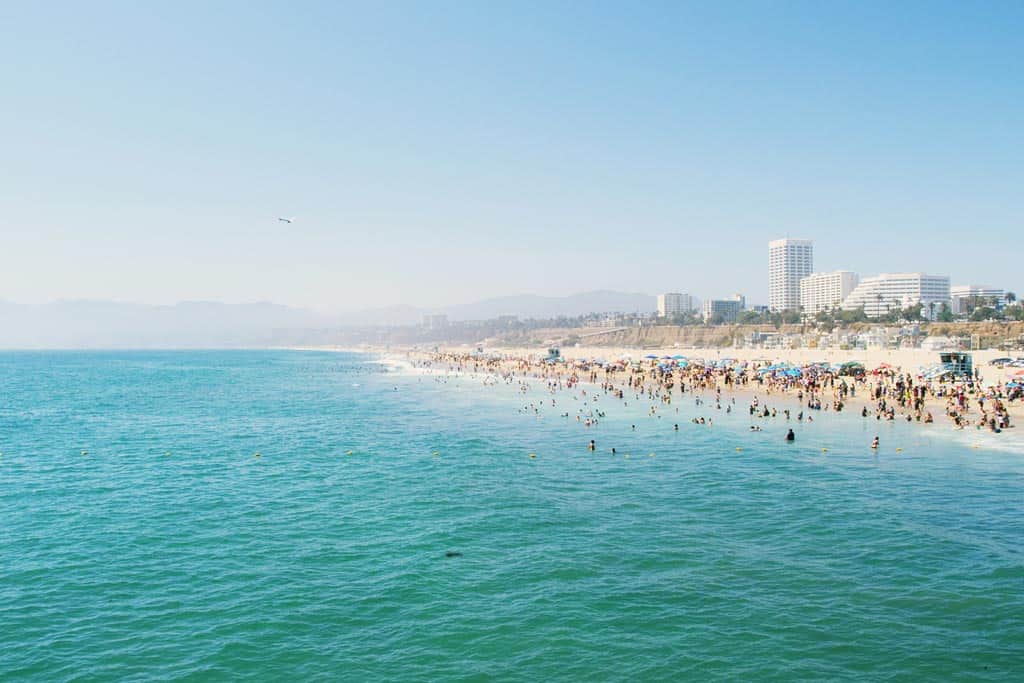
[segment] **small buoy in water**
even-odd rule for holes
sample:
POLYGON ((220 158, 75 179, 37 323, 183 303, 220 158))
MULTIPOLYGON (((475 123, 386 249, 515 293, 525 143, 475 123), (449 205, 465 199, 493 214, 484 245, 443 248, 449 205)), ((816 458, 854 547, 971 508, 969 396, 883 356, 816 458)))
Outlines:
POLYGON ((655 457, 655 454, 650 452, 649 457, 655 457))
POLYGON ((346 455, 353 455, 353 451, 351 450, 350 450, 346 452, 346 455))
POLYGON ((903 449, 901 448, 895 448, 896 452, 902 452, 903 449))
POLYGON ((82 450, 81 453, 83 456, 88 454, 88 451, 86 450, 82 450))
POLYGON ((171 454, 171 452, 170 451, 166 451, 165 454, 165 456, 170 456, 171 454))
POLYGON ((254 457, 261 457, 261 453, 259 452, 255 452, 254 455, 254 457))
POLYGON ((534 458, 537 456, 533 453, 529 453, 529 458, 534 458))
POLYGON ((827 448, 822 448, 821 450, 824 454, 824 452, 828 452, 829 449, 827 448))
POLYGON ((743 449, 740 447, 736 447, 735 449, 737 452, 741 452, 743 449))
POLYGON ((434 451, 433 450, 432 455, 435 456, 435 457, 439 455, 439 451, 434 451))
POLYGON ((446 558, 451 558, 462 557, 462 553, 457 551, 447 551, 445 555, 446 558))

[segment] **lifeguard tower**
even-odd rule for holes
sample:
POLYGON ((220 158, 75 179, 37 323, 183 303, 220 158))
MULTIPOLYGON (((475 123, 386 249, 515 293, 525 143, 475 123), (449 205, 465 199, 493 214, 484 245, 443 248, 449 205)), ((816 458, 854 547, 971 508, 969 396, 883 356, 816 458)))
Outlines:
POLYGON ((973 364, 971 354, 960 352, 945 352, 940 354, 940 361, 944 369, 958 376, 972 377, 973 373, 973 364))

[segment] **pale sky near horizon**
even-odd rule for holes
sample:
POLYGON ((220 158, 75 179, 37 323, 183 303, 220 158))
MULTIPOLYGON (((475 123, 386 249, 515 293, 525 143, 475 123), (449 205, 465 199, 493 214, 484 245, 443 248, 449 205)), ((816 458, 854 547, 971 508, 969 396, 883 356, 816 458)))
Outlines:
POLYGON ((922 271, 950 275, 954 284, 977 283, 1024 291, 1024 39, 1024 3, 867 2, 541 3, 166 3, 9 3, 2 10, 0 124, 4 140, 0 168, 0 301, 32 302, 81 297, 169 304, 181 300, 270 301, 334 312, 401 303, 430 307, 519 293, 562 295, 596 289, 646 292, 685 291, 703 298, 741 292, 754 304, 767 301, 767 241, 785 235, 815 239, 815 270, 922 271))

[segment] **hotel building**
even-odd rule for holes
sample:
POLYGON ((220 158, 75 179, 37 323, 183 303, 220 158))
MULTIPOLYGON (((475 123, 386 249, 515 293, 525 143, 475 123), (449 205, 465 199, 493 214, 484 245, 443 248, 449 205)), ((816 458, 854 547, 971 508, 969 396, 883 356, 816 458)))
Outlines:
POLYGON ((1000 310, 1005 304, 1005 290, 979 285, 959 285, 951 287, 950 293, 951 297, 951 310, 954 315, 963 315, 980 306, 990 306, 1000 310))
POLYGON ((950 281, 948 276, 929 275, 921 273, 893 273, 879 275, 863 279, 845 299, 841 308, 848 310, 863 308, 867 317, 877 317, 919 303, 924 305, 923 314, 928 318, 939 312, 942 303, 950 304, 950 281))
POLYGON ((815 273, 800 279, 800 306, 804 314, 813 315, 840 307, 842 303, 855 288, 859 282, 859 275, 850 271, 836 271, 828 273, 815 273))

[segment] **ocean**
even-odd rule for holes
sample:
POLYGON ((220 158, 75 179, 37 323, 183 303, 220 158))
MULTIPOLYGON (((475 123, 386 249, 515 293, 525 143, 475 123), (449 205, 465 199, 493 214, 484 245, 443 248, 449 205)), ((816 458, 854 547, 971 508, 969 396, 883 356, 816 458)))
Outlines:
POLYGON ((745 405, 729 413, 686 397, 650 416, 650 402, 597 400, 607 415, 590 429, 573 419, 588 398, 509 385, 486 386, 482 377, 443 378, 423 375, 358 354, 287 351, 15 352, 0 354, 0 679, 21 681, 288 680, 737 681, 848 680, 1023 680, 1024 661, 1024 454, 979 434, 950 435, 947 425, 880 423, 853 413, 815 415, 815 422, 758 421, 764 431, 752 433, 745 405), (714 426, 691 424, 694 416, 713 417, 714 426), (790 445, 781 437, 791 425, 798 439, 790 445), (867 448, 876 433, 883 448, 867 448))

